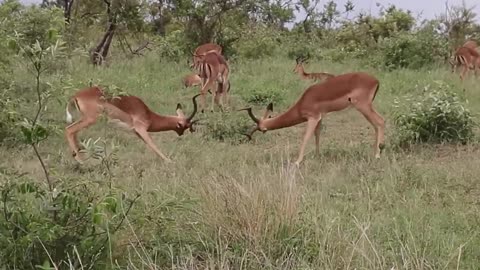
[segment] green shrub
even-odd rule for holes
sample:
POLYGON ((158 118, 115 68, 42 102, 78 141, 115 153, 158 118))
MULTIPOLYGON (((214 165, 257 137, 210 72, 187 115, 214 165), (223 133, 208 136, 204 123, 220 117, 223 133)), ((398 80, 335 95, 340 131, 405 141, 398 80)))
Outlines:
POLYGON ((18 128, 17 123, 20 119, 20 114, 19 116, 18 110, 20 106, 20 100, 12 97, 9 93, 12 91, 11 88, 7 88, 0 91, 0 145, 4 145, 18 141, 18 128))
POLYGON ((0 236, 0 269, 32 269, 37 266, 41 265, 47 269, 54 269, 52 263, 56 265, 55 269, 76 269, 81 265, 86 269, 90 269, 95 266, 105 269, 107 262, 109 240, 121 226, 124 220, 124 213, 128 211, 130 203, 126 202, 125 196, 112 190, 107 194, 96 194, 98 186, 84 181, 80 182, 71 179, 51 190, 36 181, 25 179, 15 173, 0 169, 0 187, 1 195, 0 236))
POLYGON ((431 64, 440 59, 443 59, 448 52, 443 41, 427 30, 417 33, 399 33, 388 38, 384 39, 379 42, 380 49, 382 56, 382 65, 390 69, 407 68, 414 69, 418 69, 431 64))
POLYGON ((246 28, 243 32, 239 34, 242 38, 240 39, 234 44, 233 49, 240 56, 244 58, 251 59, 256 59, 264 57, 273 56, 279 44, 279 40, 280 36, 277 32, 269 28, 265 27, 258 27, 256 28, 246 28))
POLYGON ((178 30, 172 32, 168 35, 159 39, 157 43, 158 43, 156 50, 158 54, 161 58, 171 60, 178 61, 184 56, 186 49, 187 44, 186 39, 182 31, 178 30))
POLYGON ((208 140, 212 140, 236 144, 240 143, 245 137, 243 134, 253 125, 251 120, 238 113, 214 113, 210 115, 205 120, 205 129, 202 134, 203 137, 208 140))
POLYGON ((431 87, 426 87, 423 96, 413 95, 400 101, 396 99, 395 106, 397 110, 394 115, 394 122, 396 126, 396 134, 399 146, 406 146, 416 143, 460 143, 465 144, 473 138, 474 134, 473 130, 475 125, 471 114, 464 104, 456 94, 451 92, 444 84, 439 84, 438 90, 431 89, 431 87))
POLYGON ((252 91, 245 93, 244 92, 243 98, 246 102, 250 104, 266 106, 268 103, 272 102, 275 104, 277 104, 283 101, 284 99, 282 92, 269 88, 256 88, 258 89, 253 89, 252 91))

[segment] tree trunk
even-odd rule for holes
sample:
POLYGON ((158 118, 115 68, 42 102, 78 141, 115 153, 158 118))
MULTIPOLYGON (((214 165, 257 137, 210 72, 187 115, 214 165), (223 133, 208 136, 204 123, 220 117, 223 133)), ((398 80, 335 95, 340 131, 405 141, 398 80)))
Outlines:
POLYGON ((116 21, 115 14, 112 14, 111 9, 111 3, 106 0, 104 1, 107 7, 108 25, 107 29, 105 33, 100 41, 91 53, 91 61, 93 65, 102 65, 108 55, 111 43, 115 32, 116 26, 116 21))
POLYGON ((91 54, 91 60, 93 65, 102 65, 108 54, 112 40, 114 35, 116 26, 114 23, 110 23, 110 24, 107 30, 102 38, 98 44, 94 49, 91 54))

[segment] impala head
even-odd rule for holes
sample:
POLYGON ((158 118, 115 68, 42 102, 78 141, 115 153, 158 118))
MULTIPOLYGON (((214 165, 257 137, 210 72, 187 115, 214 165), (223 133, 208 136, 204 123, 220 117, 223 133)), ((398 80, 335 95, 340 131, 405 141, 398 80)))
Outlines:
POLYGON ((297 57, 296 60, 296 64, 293 70, 294 73, 298 73, 301 72, 301 69, 304 63, 308 60, 307 58, 297 57))
POLYGON ((252 138, 253 133, 258 130, 264 133, 268 130, 267 129, 264 124, 264 121, 269 118, 271 118, 271 114, 273 111, 273 105, 271 102, 267 107, 263 115, 260 119, 255 116, 252 111, 252 108, 248 108, 242 109, 240 111, 244 110, 247 111, 250 117, 255 123, 255 125, 245 134, 244 135, 248 137, 249 140, 253 139, 252 138))
POLYGON ((185 130, 187 129, 191 132, 195 132, 195 128, 194 125, 199 121, 197 120, 193 120, 194 117, 197 111, 198 106, 197 105, 196 98, 201 94, 197 94, 192 98, 193 106, 193 110, 190 116, 186 117, 182 109, 182 108, 181 104, 177 104, 176 112, 179 119, 174 130, 180 136, 182 136, 185 130))

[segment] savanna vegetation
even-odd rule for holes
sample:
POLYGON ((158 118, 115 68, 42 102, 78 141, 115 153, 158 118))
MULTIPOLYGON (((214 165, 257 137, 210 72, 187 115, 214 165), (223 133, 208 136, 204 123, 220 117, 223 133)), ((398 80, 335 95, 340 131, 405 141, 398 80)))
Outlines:
POLYGON ((0 2, 0 269, 478 269, 480 260, 480 151, 478 123, 480 108, 479 78, 471 76, 462 82, 447 63, 452 51, 467 40, 480 40, 480 25, 470 6, 450 7, 436 18, 427 20, 394 6, 382 6, 379 14, 358 14, 353 0, 340 7, 334 1, 304 0, 295 1, 209 0, 44 0, 40 5, 26 6, 15 0, 0 2), (174 114, 178 102, 191 112, 191 99, 200 88, 183 88, 182 77, 192 72, 188 64, 195 46, 211 41, 221 45, 231 70, 231 105, 224 111, 200 113, 196 132, 179 136, 169 131, 153 135, 157 144, 175 163, 166 163, 157 157, 135 135, 113 128, 103 119, 79 135, 86 159, 81 165, 73 159, 65 140, 65 107, 68 99, 79 89, 95 84, 112 93, 140 96, 151 109, 162 114, 174 114), (307 156, 299 168, 291 165, 300 145, 304 125, 255 135, 251 142, 242 135, 252 124, 250 117, 239 109, 252 106, 257 116, 273 101, 275 115, 287 109, 311 83, 293 72, 296 57, 309 58, 305 70, 338 74, 363 70, 379 79, 380 89, 373 104, 386 120, 386 148, 378 161, 372 156, 373 128, 355 109, 330 114, 323 122, 319 155, 315 155, 313 142, 307 147, 307 156))

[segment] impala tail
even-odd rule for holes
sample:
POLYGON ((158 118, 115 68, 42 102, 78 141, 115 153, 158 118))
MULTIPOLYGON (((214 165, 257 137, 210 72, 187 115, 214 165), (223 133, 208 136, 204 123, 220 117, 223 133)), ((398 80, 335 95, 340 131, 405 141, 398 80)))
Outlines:
POLYGON ((75 108, 78 112, 78 105, 76 99, 72 99, 67 103, 66 108, 66 121, 69 125, 70 124, 73 122, 73 118, 72 113, 70 110, 72 105, 75 105, 75 108))

